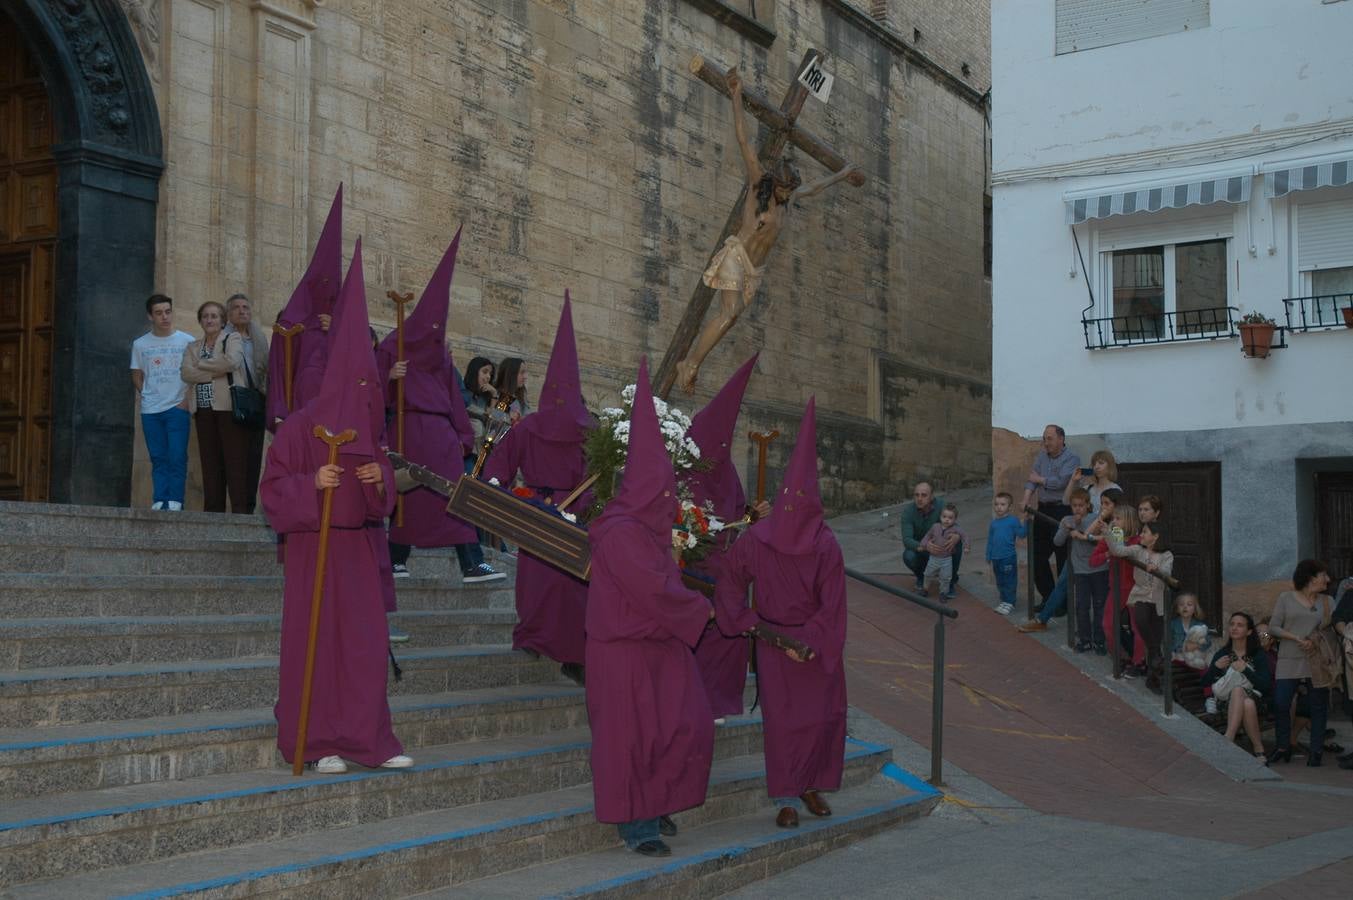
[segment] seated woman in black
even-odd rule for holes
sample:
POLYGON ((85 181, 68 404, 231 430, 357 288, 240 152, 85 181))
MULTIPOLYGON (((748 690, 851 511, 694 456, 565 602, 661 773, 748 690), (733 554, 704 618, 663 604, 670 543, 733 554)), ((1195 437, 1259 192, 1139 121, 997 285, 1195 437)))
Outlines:
POLYGON ((1248 613, 1236 612, 1230 617, 1227 632, 1229 638, 1217 651, 1201 677, 1204 686, 1211 686, 1218 704, 1225 708, 1227 715, 1226 739, 1234 741, 1243 724, 1256 758, 1264 759, 1264 752, 1258 715, 1259 703, 1264 702, 1273 682, 1267 655, 1261 648, 1252 617, 1248 613), (1218 685, 1224 678, 1230 681, 1238 679, 1236 675, 1228 676, 1228 672, 1236 672, 1248 681, 1250 687, 1238 684, 1218 690, 1218 685))

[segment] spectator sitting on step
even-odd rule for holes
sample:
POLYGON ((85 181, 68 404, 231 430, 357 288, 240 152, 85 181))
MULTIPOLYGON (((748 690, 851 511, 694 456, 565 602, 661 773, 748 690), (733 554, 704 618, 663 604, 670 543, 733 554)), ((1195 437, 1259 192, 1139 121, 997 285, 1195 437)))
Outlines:
POLYGON ((993 499, 993 516, 989 526, 985 555, 991 566, 1001 601, 995 610, 1001 615, 1009 615, 1013 610, 1017 597, 1018 561, 1016 541, 1026 535, 1025 516, 1011 515, 1012 497, 1008 492, 998 492, 993 499))
POLYGON ((1176 617, 1170 622, 1173 659, 1198 672, 1205 670, 1211 650, 1211 639, 1197 595, 1190 592, 1182 592, 1175 597, 1176 617))
MULTIPOLYGON (((913 494, 914 499, 904 504, 900 514, 900 527, 904 548, 903 559, 906 566, 916 577, 915 589, 919 592, 925 589, 925 573, 930 554, 921 546, 925 536, 938 521, 945 504, 944 498, 935 496, 932 485, 926 481, 921 481, 915 486, 913 494)), ((962 555, 962 545, 953 551, 952 577, 947 590, 952 593, 956 587, 962 555)))
POLYGON ((1227 720, 1226 739, 1233 742, 1243 725, 1256 758, 1264 759, 1264 751, 1259 723, 1259 705, 1266 701, 1271 680, 1268 655, 1262 648, 1251 616, 1244 612, 1236 612, 1230 617, 1227 631, 1228 639, 1214 654, 1210 664, 1201 676, 1204 685, 1213 689, 1218 702, 1226 708, 1227 720))
MULTIPOLYGON (((923 578, 928 584, 933 577, 937 583, 937 588, 942 598, 947 600, 956 598, 955 584, 956 578, 954 559, 956 549, 961 559, 961 552, 969 547, 969 538, 957 522, 957 507, 953 504, 946 504, 941 512, 939 521, 932 526, 921 543, 921 548, 927 552, 928 558, 923 578)), ((918 592, 923 596, 927 595, 926 587, 922 587, 918 592)))

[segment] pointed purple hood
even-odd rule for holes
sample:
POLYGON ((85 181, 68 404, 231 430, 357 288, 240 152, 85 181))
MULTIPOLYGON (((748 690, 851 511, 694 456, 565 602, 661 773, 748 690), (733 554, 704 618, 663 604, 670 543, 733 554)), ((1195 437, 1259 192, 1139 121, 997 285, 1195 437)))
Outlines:
POLYGON ((784 478, 771 516, 752 527, 751 534, 778 552, 791 555, 803 555, 813 552, 819 530, 824 526, 824 512, 819 490, 815 418, 815 398, 811 396, 804 413, 796 443, 786 467, 784 478))
POLYGON ((745 391, 760 353, 754 355, 742 365, 712 399, 692 419, 688 435, 700 448, 702 461, 715 463, 716 467, 728 463, 730 459, 733 435, 745 391))
POLYGON ((571 295, 567 290, 536 411, 518 425, 548 441, 581 441, 594 422, 582 399, 579 368, 571 309, 571 295))
POLYGON ((306 408, 315 423, 336 434, 350 427, 358 433, 356 441, 342 446, 341 455, 374 457, 379 449, 384 420, 384 401, 370 338, 361 251, 360 237, 356 244, 352 261, 335 307, 334 320, 329 333, 327 361, 319 394, 306 408))
MULTIPOLYGON (((459 228, 456 234, 429 280, 417 304, 404 323, 404 357, 411 367, 425 371, 434 372, 450 365, 449 351, 446 346, 451 290, 461 232, 459 228)), ((392 361, 397 358, 397 331, 392 330, 382 341, 380 347, 392 361)))
POLYGON ((678 501, 674 469, 661 432, 653 402, 646 358, 641 360, 633 406, 626 462, 620 492, 607 504, 604 512, 594 525, 601 525, 622 516, 639 520, 657 536, 668 540, 675 520, 678 501))
POLYGON ((339 292, 343 276, 341 259, 342 235, 342 203, 343 187, 340 183, 306 271, 296 286, 288 302, 278 317, 278 322, 287 327, 303 322, 308 327, 318 327, 317 314, 331 312, 339 292))

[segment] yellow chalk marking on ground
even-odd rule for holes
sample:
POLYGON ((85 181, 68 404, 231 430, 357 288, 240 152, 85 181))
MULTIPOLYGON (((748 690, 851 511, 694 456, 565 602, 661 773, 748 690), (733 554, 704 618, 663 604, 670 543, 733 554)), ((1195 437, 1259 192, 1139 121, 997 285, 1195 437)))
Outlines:
POLYGON ((965 693, 971 693, 983 698, 1000 707, 1015 711, 1022 712, 1022 707, 1012 701, 1003 698, 981 688, 971 686, 959 680, 955 679, 955 683, 959 685, 965 693))
MULTIPOLYGON (((902 667, 911 669, 929 671, 934 668, 932 664, 928 664, 869 658, 852 657, 850 662, 867 663, 878 665, 902 667)), ((945 666, 945 670, 965 668, 967 664, 956 664, 950 663, 945 666)))
POLYGON ((1014 729, 976 725, 964 723, 952 723, 957 727, 969 728, 1002 734, 1048 740, 1080 742, 1089 739, 1085 736, 1065 735, 1025 731, 1014 729))
POLYGON ((972 706, 981 708, 981 699, 978 693, 966 685, 959 684, 966 698, 972 706))

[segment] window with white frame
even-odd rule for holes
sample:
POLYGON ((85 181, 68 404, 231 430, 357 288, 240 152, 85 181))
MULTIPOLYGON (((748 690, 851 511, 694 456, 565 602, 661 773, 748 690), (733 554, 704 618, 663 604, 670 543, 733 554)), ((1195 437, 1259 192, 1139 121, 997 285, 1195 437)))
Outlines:
POLYGON ((1150 343, 1223 334, 1230 332, 1230 298, 1232 294, 1230 255, 1231 236, 1206 225, 1165 228, 1155 242, 1149 239, 1150 228, 1134 228, 1128 233, 1100 238, 1100 268, 1102 275, 1102 316, 1111 319, 1112 344, 1150 343))
POLYGON ((1295 258, 1300 290, 1305 297, 1328 298, 1353 293, 1353 198, 1320 202, 1301 202, 1294 206, 1295 230, 1295 258))

